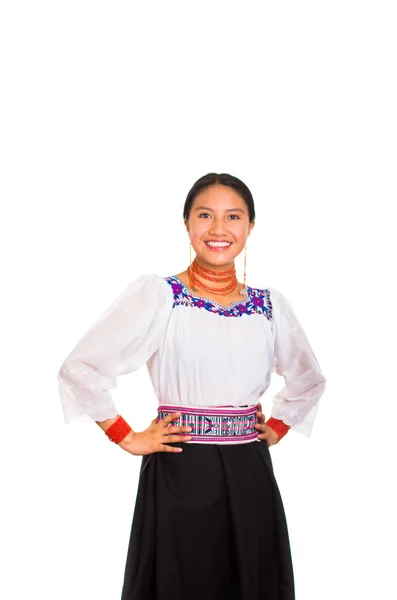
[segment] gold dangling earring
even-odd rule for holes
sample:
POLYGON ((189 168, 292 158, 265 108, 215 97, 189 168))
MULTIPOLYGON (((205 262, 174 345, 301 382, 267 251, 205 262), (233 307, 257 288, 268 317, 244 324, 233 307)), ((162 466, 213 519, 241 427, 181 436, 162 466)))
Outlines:
POLYGON ((244 260, 244 283, 242 288, 240 291, 240 295, 245 295, 246 293, 246 259, 247 249, 247 245, 245 245, 244 260))
POLYGON ((192 279, 192 271, 191 267, 192 261, 192 246, 189 237, 189 251, 190 259, 188 271, 189 275, 190 288, 193 292, 197 292, 198 291, 194 286, 192 279))

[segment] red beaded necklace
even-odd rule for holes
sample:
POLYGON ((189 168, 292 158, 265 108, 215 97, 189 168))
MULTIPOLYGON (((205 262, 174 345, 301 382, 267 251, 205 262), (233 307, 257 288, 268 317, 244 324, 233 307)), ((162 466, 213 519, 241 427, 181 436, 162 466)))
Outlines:
POLYGON ((196 286, 209 293, 223 295, 231 293, 238 285, 235 267, 227 271, 215 271, 199 266, 195 258, 188 269, 189 274, 190 286, 193 291, 197 291, 196 286), (208 286, 197 279, 198 277, 218 283, 231 282, 223 288, 208 286))

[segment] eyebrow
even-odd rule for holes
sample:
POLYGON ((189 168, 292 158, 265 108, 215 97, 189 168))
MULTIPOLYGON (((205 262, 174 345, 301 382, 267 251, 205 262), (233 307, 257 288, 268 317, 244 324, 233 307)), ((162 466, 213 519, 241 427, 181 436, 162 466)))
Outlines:
MULTIPOLYGON (((199 206, 195 208, 196 211, 205 209, 206 210, 213 211, 213 209, 207 206, 199 206)), ((235 208, 231 209, 226 209, 226 212, 237 211, 239 211, 244 213, 244 210, 241 208, 235 208)))

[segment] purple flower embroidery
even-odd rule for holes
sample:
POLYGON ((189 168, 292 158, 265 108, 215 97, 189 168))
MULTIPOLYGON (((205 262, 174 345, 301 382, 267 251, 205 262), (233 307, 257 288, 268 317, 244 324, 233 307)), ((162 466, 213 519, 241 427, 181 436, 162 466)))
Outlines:
POLYGON ((228 309, 226 309, 214 301, 193 295, 177 278, 171 277, 166 277, 165 280, 171 285, 174 296, 174 302, 173 306, 182 305, 204 309, 212 313, 227 317, 241 317, 245 315, 257 314, 262 312, 268 320, 272 320, 272 306, 270 298, 270 293, 268 289, 261 290, 248 287, 247 295, 245 301, 232 303, 228 309))
POLYGON ((182 286, 179 284, 173 283, 172 286, 173 293, 176 295, 180 294, 182 291, 182 286))

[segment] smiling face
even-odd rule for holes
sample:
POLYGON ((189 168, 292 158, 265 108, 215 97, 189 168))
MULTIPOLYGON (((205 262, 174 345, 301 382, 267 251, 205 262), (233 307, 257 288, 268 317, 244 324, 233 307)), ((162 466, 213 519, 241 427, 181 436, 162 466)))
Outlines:
POLYGON ((185 223, 192 245, 196 253, 196 260, 199 265, 208 269, 226 270, 233 267, 235 258, 242 251, 255 223, 249 221, 249 210, 244 200, 232 187, 216 184, 200 192, 195 198, 192 205, 189 218, 185 223))

